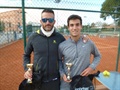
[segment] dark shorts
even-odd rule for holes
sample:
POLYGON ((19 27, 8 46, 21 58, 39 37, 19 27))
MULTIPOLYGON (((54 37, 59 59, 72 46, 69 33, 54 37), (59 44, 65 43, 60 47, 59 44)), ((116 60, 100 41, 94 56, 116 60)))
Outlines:
POLYGON ((56 80, 55 80, 48 82, 43 82, 40 87, 41 88, 34 89, 37 90, 60 90, 60 80, 58 79, 56 80))

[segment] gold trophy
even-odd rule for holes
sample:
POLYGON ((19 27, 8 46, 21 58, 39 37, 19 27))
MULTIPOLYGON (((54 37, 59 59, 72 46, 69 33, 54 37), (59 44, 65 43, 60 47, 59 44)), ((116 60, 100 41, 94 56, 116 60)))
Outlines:
MULTIPOLYGON (((30 72, 31 74, 32 70, 33 64, 27 64, 28 72, 30 72)), ((32 81, 33 80, 29 79, 28 78, 27 83, 32 83, 32 81)))
POLYGON ((68 81, 71 80, 70 73, 70 69, 73 64, 71 63, 66 63, 67 69, 68 70, 67 79, 68 81))

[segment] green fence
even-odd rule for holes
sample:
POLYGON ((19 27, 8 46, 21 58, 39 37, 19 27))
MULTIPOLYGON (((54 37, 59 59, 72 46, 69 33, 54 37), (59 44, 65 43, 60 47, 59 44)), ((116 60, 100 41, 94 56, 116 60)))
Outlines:
POLYGON ((56 22, 55 27, 56 27, 58 32, 62 33, 65 37, 69 35, 69 33, 67 29, 67 19, 69 15, 73 14, 77 14, 81 16, 83 21, 83 28, 81 32, 83 34, 87 34, 90 38, 92 40, 95 42, 102 55, 101 63, 98 67, 99 71, 107 70, 112 71, 116 71, 120 72, 120 1, 118 0, 93 0, 95 1, 87 0, 5 0, 0 3, 0 73, 1 71, 0 76, 0 90, 17 90, 18 87, 20 82, 24 79, 23 77, 24 73, 22 65, 22 55, 24 51, 26 44, 27 39, 29 35, 33 33, 40 28, 40 19, 41 11, 45 8, 50 8, 54 9, 56 22), (2 78, 4 77, 8 79, 8 81, 2 78), (14 76, 16 80, 13 80, 13 76, 14 76), (6 70, 11 69, 8 71, 6 70), (7 82, 7 87, 6 85, 7 82))

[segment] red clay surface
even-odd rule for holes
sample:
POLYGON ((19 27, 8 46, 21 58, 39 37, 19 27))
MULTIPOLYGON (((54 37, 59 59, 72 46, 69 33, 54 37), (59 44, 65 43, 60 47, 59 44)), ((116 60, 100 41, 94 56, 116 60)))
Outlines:
MULTIPOLYGON (((23 61, 22 57, 23 59, 24 47, 23 40, 18 40, 18 41, 11 44, 3 47, 1 48, 0 49, 0 90, 18 90, 18 87, 20 83, 24 78, 23 76, 24 74, 23 65, 23 61)), ((102 55, 102 57, 100 63, 97 68, 96 70, 100 70, 101 72, 105 70, 111 71, 115 71, 116 66, 116 62, 118 50, 118 38, 116 37, 117 38, 110 37, 104 38, 100 38, 96 36, 90 36, 90 39, 94 41, 100 51, 102 55)), ((120 72, 120 59, 119 62, 118 72, 120 72)))

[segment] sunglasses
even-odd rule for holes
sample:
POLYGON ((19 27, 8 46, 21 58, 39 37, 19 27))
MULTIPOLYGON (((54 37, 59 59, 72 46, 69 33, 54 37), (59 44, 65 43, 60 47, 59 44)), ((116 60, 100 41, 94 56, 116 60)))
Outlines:
POLYGON ((54 21, 54 18, 44 18, 43 17, 42 22, 45 23, 48 21, 51 23, 55 22, 54 21))

